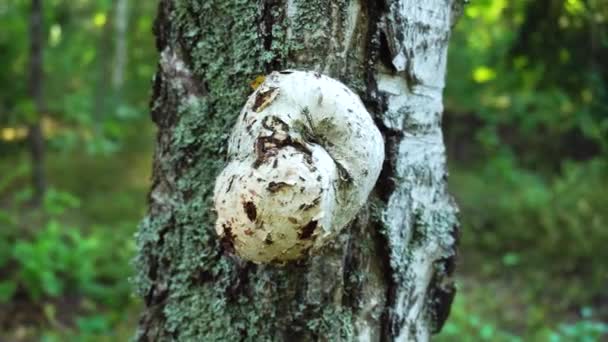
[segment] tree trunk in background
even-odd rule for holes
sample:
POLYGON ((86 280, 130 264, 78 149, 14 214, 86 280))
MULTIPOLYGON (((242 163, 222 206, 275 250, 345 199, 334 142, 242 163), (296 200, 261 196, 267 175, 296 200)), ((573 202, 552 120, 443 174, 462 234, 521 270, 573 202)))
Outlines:
POLYGON ((44 41, 42 0, 32 0, 31 4, 30 25, 30 49, 29 72, 29 92, 34 104, 35 115, 28 127, 28 137, 32 162, 32 179, 34 191, 33 198, 34 205, 38 206, 41 204, 46 188, 46 179, 44 165, 45 150, 43 133, 41 127, 41 118, 46 109, 43 94, 43 47, 44 41))
POLYGON ((112 63, 112 54, 113 42, 116 37, 112 26, 114 18, 111 16, 107 16, 108 20, 100 27, 101 33, 99 37, 97 60, 98 76, 96 93, 95 91, 93 114, 95 134, 97 139, 103 137, 103 125, 107 115, 109 101, 109 97, 112 95, 111 78, 113 70, 112 63))
POLYGON ((457 235, 456 208, 446 190, 445 154, 440 124, 449 32, 461 8, 455 0, 270 0, 250 1, 228 0, 161 0, 155 30, 161 60, 154 80, 151 115, 158 128, 149 212, 139 228, 136 287, 146 304, 137 335, 140 341, 185 341, 425 341, 443 326, 455 292, 452 281, 457 235), (367 205, 340 237, 320 254, 302 262, 283 267, 251 264, 225 252, 213 229, 212 196, 214 180, 223 166, 227 137, 251 89, 249 83, 259 75, 286 68, 315 70, 340 80, 360 95, 385 137, 387 156, 382 175, 367 205))
POLYGON ((125 68, 127 63, 127 40, 128 18, 128 0, 117 0, 115 10, 115 47, 114 66, 112 76, 112 85, 115 92, 120 96, 120 91, 124 83, 125 68))

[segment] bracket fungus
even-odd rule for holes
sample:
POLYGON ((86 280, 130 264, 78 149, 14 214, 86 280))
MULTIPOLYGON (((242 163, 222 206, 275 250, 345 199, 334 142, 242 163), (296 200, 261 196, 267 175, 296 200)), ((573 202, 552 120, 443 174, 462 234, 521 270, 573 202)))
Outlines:
POLYGON ((287 70, 271 73, 249 98, 239 116, 229 141, 228 150, 228 164, 217 178, 214 191, 214 203, 217 214, 216 231, 225 243, 243 258, 258 263, 283 263, 302 258, 319 249, 334 238, 355 216, 366 201, 379 176, 384 158, 384 143, 381 134, 358 96, 339 81, 314 72, 287 70))

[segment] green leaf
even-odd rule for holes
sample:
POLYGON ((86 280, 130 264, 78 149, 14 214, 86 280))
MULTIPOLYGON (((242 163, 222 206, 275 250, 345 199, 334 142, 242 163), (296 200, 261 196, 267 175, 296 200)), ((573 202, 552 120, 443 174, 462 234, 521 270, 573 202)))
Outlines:
POLYGON ((516 266, 518 263, 519 265, 520 258, 518 257, 520 256, 515 253, 511 252, 504 255, 503 256, 502 261, 505 266, 516 266))
POLYGON ((17 284, 14 282, 10 280, 6 281, 0 281, 0 303, 5 303, 9 301, 13 296, 17 288, 17 284))
POLYGON ((110 324, 109 320, 106 316, 102 315, 92 315, 94 316, 82 317, 77 319, 77 325, 80 331, 87 333, 100 333, 107 332, 110 328, 110 324))

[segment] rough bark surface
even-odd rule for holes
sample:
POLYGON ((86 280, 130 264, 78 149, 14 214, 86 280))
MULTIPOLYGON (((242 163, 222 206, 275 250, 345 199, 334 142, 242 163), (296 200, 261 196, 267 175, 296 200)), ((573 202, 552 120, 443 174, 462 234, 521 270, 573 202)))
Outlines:
POLYGON ((450 279, 453 269, 457 231, 456 208, 446 190, 445 154, 441 129, 442 96, 449 31, 459 11, 453 0, 335 0, 269 0, 251 1, 229 0, 161 0, 155 28, 160 61, 154 82, 151 115, 158 128, 149 211, 137 235, 138 248, 136 286, 146 305, 137 336, 142 341, 178 340, 183 341, 426 341, 431 333, 439 331, 448 314, 455 289, 450 279), (355 220, 320 255, 284 266, 250 264, 230 254, 214 231, 215 216, 211 209, 214 181, 224 164, 228 134, 251 90, 250 82, 260 75, 286 68, 320 71, 343 82, 360 95, 385 137, 387 156, 380 179, 368 203, 355 220))

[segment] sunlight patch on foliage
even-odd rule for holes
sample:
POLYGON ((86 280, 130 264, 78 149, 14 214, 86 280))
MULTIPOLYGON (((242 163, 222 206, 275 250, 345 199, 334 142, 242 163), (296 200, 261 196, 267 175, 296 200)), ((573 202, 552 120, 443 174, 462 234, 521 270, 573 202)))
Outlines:
POLYGON ((479 66, 473 70, 472 76, 474 80, 478 83, 484 83, 492 80, 496 78, 496 72, 492 69, 488 67, 484 66, 479 66))
POLYGON ((584 13, 585 11, 585 7, 584 3, 580 0, 567 0, 565 4, 565 8, 568 13, 574 15, 579 15, 584 13))
POLYGON ((5 142, 10 142, 18 140, 22 140, 26 138, 27 134, 27 129, 24 127, 7 127, 9 128, 4 128, 0 130, 0 140, 7 141, 5 142))
POLYGON ((50 29, 49 32, 49 43, 52 47, 56 46, 60 43, 62 34, 62 30, 60 25, 56 24, 53 24, 50 29))
POLYGON ((98 14, 97 12, 93 18, 93 24, 97 27, 103 27, 105 24, 107 20, 106 15, 105 13, 99 12, 98 14))

